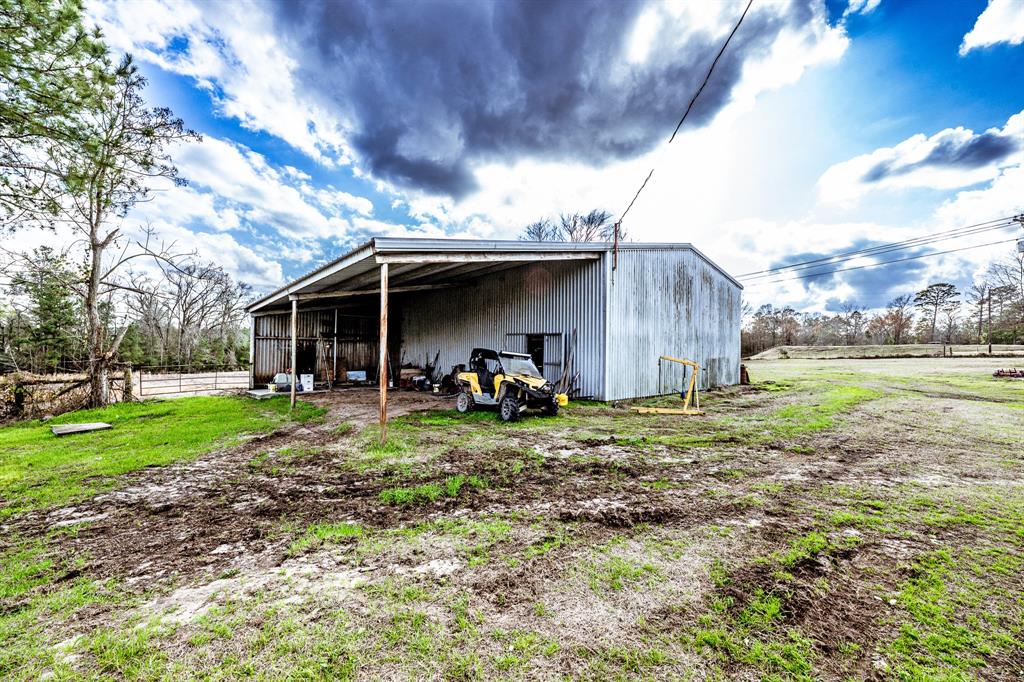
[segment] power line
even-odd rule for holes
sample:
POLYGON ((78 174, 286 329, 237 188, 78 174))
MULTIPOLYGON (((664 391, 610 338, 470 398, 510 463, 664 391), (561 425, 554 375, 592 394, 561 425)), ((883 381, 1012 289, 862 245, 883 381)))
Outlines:
POLYGON ((1014 238, 1007 240, 1003 240, 942 251, 923 254, 858 266, 830 270, 767 281, 768 282, 757 282, 753 286, 772 284, 835 274, 837 273, 877 267, 902 262, 920 259, 1002 244, 1018 241, 1014 238))
POLYGON ((1010 225, 1012 218, 1003 218, 952 229, 947 231, 915 237, 904 241, 878 245, 850 251, 828 255, 814 259, 742 274, 737 276, 738 279, 753 278, 758 275, 766 275, 776 274, 783 271, 832 262, 843 259, 869 254, 883 249, 912 247, 922 243, 939 240, 964 233, 992 229, 1001 229, 1010 225))
POLYGON ((952 230, 893 243, 880 245, 819 258, 740 275, 736 278, 746 281, 761 279, 786 272, 803 270, 820 266, 836 264, 864 257, 921 246, 996 230, 1001 230, 1014 227, 1014 218, 1010 218, 958 228, 952 230))
POLYGON ((670 138, 669 143, 673 141, 676 135, 686 119, 698 98, 708 83, 715 67, 745 18, 752 4, 753 0, 749 0, 747 5, 736 24, 732 30, 716 56, 703 82, 690 101, 684 113, 670 138))
MULTIPOLYGON (((717 64, 742 23, 752 5, 753 0, 749 0, 742 14, 723 44, 710 66, 705 78, 691 99, 667 144, 672 142, 694 106, 697 100, 707 85, 717 64)), ((647 184, 654 172, 653 165, 647 176, 629 204, 616 223, 616 234, 619 226, 647 184)))
POLYGON ((877 245, 821 257, 814 259, 742 274, 737 276, 738 279, 753 278, 758 275, 775 274, 783 271, 832 262, 842 259, 869 254, 883 249, 912 247, 924 243, 991 229, 1002 229, 1011 225, 1015 218, 1011 216, 959 227, 929 235, 923 235, 902 241, 877 245))

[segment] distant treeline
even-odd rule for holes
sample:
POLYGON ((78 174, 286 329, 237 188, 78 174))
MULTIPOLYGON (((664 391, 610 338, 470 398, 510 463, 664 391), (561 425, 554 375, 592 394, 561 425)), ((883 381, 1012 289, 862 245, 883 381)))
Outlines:
POLYGON ((779 345, 847 345, 925 343, 988 343, 1011 344, 1024 342, 1024 254, 1015 253, 991 264, 983 280, 974 284, 968 291, 960 291, 955 285, 944 282, 933 283, 921 291, 896 296, 882 312, 868 313, 864 307, 851 303, 843 306, 841 311, 832 315, 800 312, 790 307, 776 307, 768 303, 755 310, 746 310, 741 337, 742 353, 749 356, 779 345))

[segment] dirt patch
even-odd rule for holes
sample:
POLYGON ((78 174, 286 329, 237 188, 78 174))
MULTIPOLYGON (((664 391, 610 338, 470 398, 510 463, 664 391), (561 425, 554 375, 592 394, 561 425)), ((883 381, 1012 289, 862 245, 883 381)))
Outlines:
MULTIPOLYGON (((711 395, 705 420, 686 421, 602 407, 568 409, 559 421, 525 419, 514 426, 446 415, 395 425, 395 448, 370 451, 375 440, 360 431, 377 419, 377 393, 365 389, 303 397, 328 409, 323 424, 290 427, 182 465, 144 470, 125 477, 120 488, 75 506, 14 517, 3 529, 11 537, 40 538, 56 528, 68 532, 52 548, 85 560, 79 571, 95 578, 113 577, 139 595, 152 589, 140 611, 161 614, 184 629, 169 649, 187 657, 189 628, 229 600, 295 608, 312 623, 344 610, 354 632, 371 639, 361 651, 385 653, 359 670, 362 677, 453 677, 440 646, 460 646, 459 655, 479 655, 479 676, 669 677, 694 672, 753 679, 775 673, 685 644, 709 613, 733 624, 759 595, 779 595, 780 611, 772 626, 749 626, 750 636, 768 640, 792 629, 810 639, 816 656, 814 676, 825 679, 882 677, 875 651, 895 636, 899 610, 881 597, 908 577, 917 558, 940 547, 981 546, 987 533, 971 518, 939 526, 901 517, 899 533, 884 533, 855 514, 876 518, 910 498, 953 508, 974 491, 1018 492, 1021 414, 995 401, 938 399, 934 385, 908 392, 901 383, 883 398, 836 415, 831 428, 740 441, 753 422, 786 405, 815 403, 781 376, 776 386, 728 389, 711 395), (290 551, 289 547, 314 524, 346 522, 359 530, 290 551), (821 531, 828 540, 826 546, 782 564, 779 558, 798 538, 821 531), (459 476, 476 484, 400 502, 382 491, 444 487, 459 476), (662 444, 720 430, 700 447, 662 444), (862 647, 855 656, 841 648, 850 641, 862 647)), ((451 402, 423 394, 393 393, 392 416, 451 407, 451 402)), ((59 631, 62 639, 124 618, 99 608, 59 631)))

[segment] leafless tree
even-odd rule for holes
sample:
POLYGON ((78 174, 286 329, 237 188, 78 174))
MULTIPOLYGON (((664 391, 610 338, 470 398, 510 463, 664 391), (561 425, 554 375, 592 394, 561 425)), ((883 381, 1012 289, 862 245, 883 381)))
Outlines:
POLYGON ((1013 324, 1024 324, 1024 253, 1014 253, 1014 254, 992 264, 989 269, 987 278, 994 294, 999 293, 1004 311, 1008 308, 1013 317, 1013 324))
POLYGON ((886 314, 888 318, 888 324, 893 344, 899 344, 906 343, 913 326, 914 317, 913 312, 913 299, 911 295, 905 294, 896 297, 888 304, 886 314))
MULTIPOLYGON (((556 223, 546 217, 528 225, 520 236, 520 240, 533 241, 596 242, 614 241, 615 236, 615 225, 611 221, 612 216, 609 212, 599 209, 594 209, 587 213, 562 213, 556 223)), ((619 241, 626 239, 626 232, 619 225, 618 236, 619 241)))
POLYGON ((544 218, 527 225, 520 237, 521 241, 537 241, 541 242, 550 241, 556 241, 556 229, 549 219, 544 218))

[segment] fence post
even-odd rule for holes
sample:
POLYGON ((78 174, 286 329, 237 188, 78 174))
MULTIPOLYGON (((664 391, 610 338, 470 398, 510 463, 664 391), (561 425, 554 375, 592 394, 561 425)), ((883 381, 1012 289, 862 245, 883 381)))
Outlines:
POLYGON ((22 375, 17 372, 12 376, 13 394, 13 413, 15 417, 20 417, 24 414, 25 392, 25 387, 22 382, 22 375))
POLYGON ((123 372, 123 381, 122 402, 134 402, 132 368, 130 364, 125 364, 123 372))
POLYGON ((214 391, 218 390, 217 389, 218 379, 218 371, 215 367, 214 374, 215 374, 214 379, 214 391))

